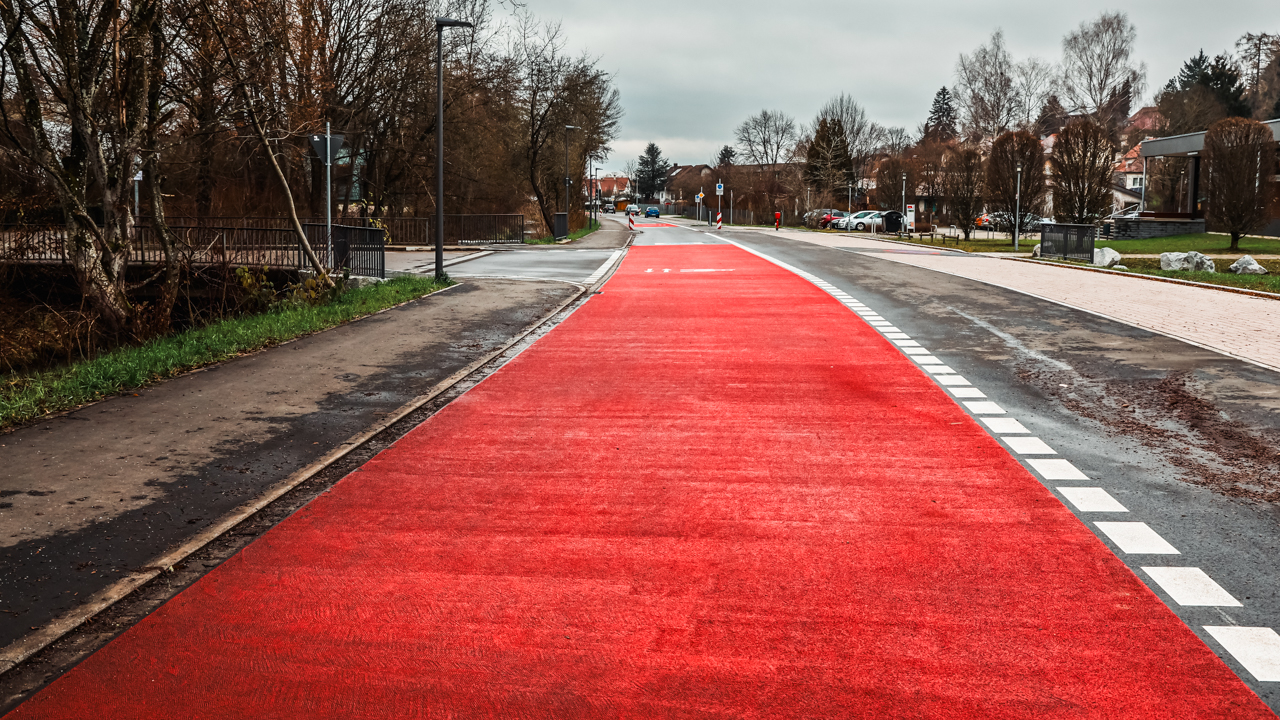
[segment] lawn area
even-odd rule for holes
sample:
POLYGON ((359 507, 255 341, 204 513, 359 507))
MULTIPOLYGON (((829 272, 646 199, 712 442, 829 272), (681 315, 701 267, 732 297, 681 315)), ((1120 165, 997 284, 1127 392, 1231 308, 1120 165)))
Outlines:
MULTIPOLYGON (((592 223, 587 227, 571 232, 569 236, 570 241, 579 239, 588 235, 600 228, 600 223, 597 221, 592 223)), ((553 244, 560 242, 552 236, 547 236, 540 238, 529 238, 525 240, 526 244, 540 245, 553 244)))
POLYGON ((72 408, 121 392, 136 389, 199 367, 209 365, 356 319, 452 285, 452 281, 437 283, 434 278, 402 277, 374 285, 350 290, 326 305, 281 303, 265 313, 231 319, 187 330, 137 346, 118 348, 93 359, 45 372, 0 376, 0 429, 22 424, 46 414, 72 408))
POLYGON ((1238 251, 1229 251, 1230 236, 1202 233, 1138 240, 1108 241, 1104 240, 1096 243, 1096 247, 1109 247, 1123 254, 1159 254, 1165 252, 1185 252, 1194 250, 1207 255, 1226 255, 1235 258, 1247 254, 1280 254, 1280 238, 1272 237, 1241 237, 1238 251))
MULTIPOLYGON (((1280 294, 1280 260, 1262 260, 1258 262, 1269 270, 1269 275, 1238 275, 1224 271, 1227 264, 1216 262, 1218 273, 1161 270, 1158 258, 1131 258, 1124 261, 1128 272, 1190 281, 1280 294)), ((1049 262, 1060 262, 1064 264, 1091 267, 1087 263, 1053 260, 1045 260, 1049 262)))

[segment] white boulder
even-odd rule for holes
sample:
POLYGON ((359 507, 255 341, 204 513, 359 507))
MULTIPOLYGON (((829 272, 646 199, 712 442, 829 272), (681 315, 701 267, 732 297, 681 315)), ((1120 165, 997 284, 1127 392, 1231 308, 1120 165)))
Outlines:
POLYGON ((1036 258, 1041 257, 1041 244, 1036 244, 1033 248, 1032 252, 1031 257, 1036 258))
POLYGON ((1168 252, 1160 254, 1161 270, 1197 271, 1202 272, 1216 272, 1214 261, 1199 252, 1192 251, 1185 253, 1168 252))
POLYGON ((1120 264, 1112 266, 1111 270, 1126 271, 1128 270, 1127 266, 1120 264))
POLYGON ((1228 269, 1229 272, 1240 274, 1262 275, 1268 273, 1267 269, 1257 262, 1250 255, 1245 255, 1233 263, 1228 269))
POLYGON ((1109 247, 1095 248, 1093 255, 1093 265, 1101 267, 1112 267, 1118 264, 1122 259, 1121 254, 1109 247))

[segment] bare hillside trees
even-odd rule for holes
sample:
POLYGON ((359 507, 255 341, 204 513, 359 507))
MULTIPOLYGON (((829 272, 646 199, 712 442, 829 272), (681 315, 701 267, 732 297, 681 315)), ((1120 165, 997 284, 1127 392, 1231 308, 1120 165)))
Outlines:
POLYGON ((1002 30, 996 30, 987 44, 980 46, 969 54, 961 54, 956 66, 957 83, 954 93, 961 115, 963 136, 972 141, 989 141, 1011 129, 1024 129, 1033 124, 1042 106, 1054 92, 1057 80, 1057 69, 1046 61, 1033 57, 1020 62, 1014 60, 1006 46, 1002 30))
POLYGON ((954 147, 948 153, 944 161, 943 180, 943 190, 953 222, 963 231, 965 240, 969 239, 971 231, 977 218, 983 214, 986 192, 984 163, 980 152, 974 147, 954 147))
MULTIPOLYGON (((527 212, 548 223, 554 208, 563 205, 565 125, 577 126, 569 138, 572 177, 582 177, 585 159, 603 156, 617 132, 621 109, 612 78, 589 57, 568 54, 559 26, 540 22, 517 4, 509 17, 494 17, 504 7, 488 0, 79 0, 67 3, 39 2, 0 3, 6 40, 0 65, 0 176, 24 181, 0 187, 0 220, 55 209, 70 231, 67 251, 84 295, 110 328, 121 332, 137 325, 141 285, 174 283, 175 273, 130 268, 136 233, 131 183, 139 169, 144 172, 141 214, 165 243, 164 217, 264 216, 315 217, 325 211, 324 169, 308 141, 328 123, 347 140, 333 170, 336 215, 397 216, 432 213, 440 201, 434 194, 434 139, 442 127, 448 136, 445 161, 450 209, 463 212, 527 212), (445 117, 436 117, 434 17, 445 15, 469 20, 476 28, 444 36, 445 117), (32 197, 42 198, 49 207, 33 207, 32 197)), ((166 315, 163 302, 148 304, 147 313, 166 315)))
POLYGON ((1096 120, 1112 129, 1126 118, 1133 98, 1140 97, 1145 88, 1145 64, 1134 60, 1135 28, 1123 12, 1104 12, 1095 21, 1082 23, 1076 30, 1067 34, 1062 41, 1063 56, 1062 95, 1069 103, 1092 115, 1096 120))

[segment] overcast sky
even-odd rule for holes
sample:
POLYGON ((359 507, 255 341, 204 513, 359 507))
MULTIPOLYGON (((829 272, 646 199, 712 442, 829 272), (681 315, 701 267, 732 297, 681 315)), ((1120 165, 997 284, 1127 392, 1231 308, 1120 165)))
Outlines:
POLYGON ((1003 28, 1015 61, 1033 55, 1058 62, 1063 34, 1106 10, 1123 9, 1137 28, 1137 56, 1148 67, 1148 97, 1176 73, 1182 62, 1201 48, 1210 56, 1231 49, 1244 32, 1280 32, 1280 3, 1276 0, 1132 0, 1122 5, 1091 0, 1048 2, 917 0, 910 2, 856 2, 833 0, 737 0, 715 4, 656 0, 646 3, 618 3, 595 0, 530 0, 527 7, 542 19, 560 19, 570 48, 599 58, 602 68, 615 73, 626 115, 606 169, 619 170, 651 141, 657 142, 669 160, 683 164, 707 162, 718 148, 732 141, 732 130, 747 116, 764 108, 783 110, 801 122, 809 122, 821 104, 840 91, 852 94, 878 123, 914 129, 926 116, 934 94, 942 85, 952 86, 956 56, 985 42, 996 27, 1003 28))

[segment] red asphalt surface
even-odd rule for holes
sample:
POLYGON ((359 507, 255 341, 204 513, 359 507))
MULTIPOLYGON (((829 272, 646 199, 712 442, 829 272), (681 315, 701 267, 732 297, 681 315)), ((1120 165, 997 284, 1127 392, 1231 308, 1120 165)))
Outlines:
POLYGON ((1273 713, 1075 517, 914 365, 834 299, 795 276, 733 246, 634 247, 605 290, 508 365, 13 712, 13 718, 1230 718, 1273 718, 1273 713), (735 272, 679 273, 678 269, 731 269, 735 272))

